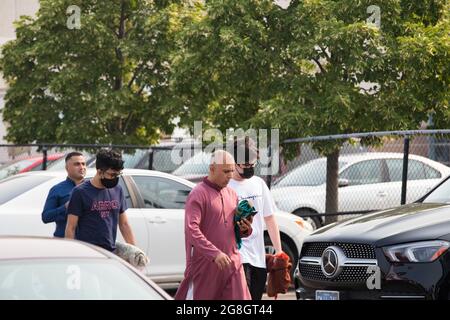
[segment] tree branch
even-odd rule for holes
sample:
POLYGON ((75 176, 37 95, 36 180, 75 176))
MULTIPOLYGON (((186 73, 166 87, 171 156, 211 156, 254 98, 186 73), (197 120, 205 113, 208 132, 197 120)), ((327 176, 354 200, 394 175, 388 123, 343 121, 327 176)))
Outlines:
POLYGON ((131 88, 132 83, 133 83, 137 76, 140 72, 144 66, 144 62, 142 62, 134 71, 133 75, 131 79, 128 84, 128 88, 131 88))
POLYGON ((134 111, 131 111, 127 117, 126 121, 125 119, 125 124, 123 129, 123 133, 126 133, 126 131, 130 122, 131 119, 133 115, 134 111))
POLYGON ((138 96, 142 93, 145 87, 145 85, 144 83, 136 94, 138 96))
POLYGON ((328 59, 331 59, 331 55, 330 57, 326 52, 326 50, 324 50, 320 45, 319 47, 321 50, 325 55, 328 59))
POLYGON ((325 71, 321 64, 320 63, 318 59, 314 58, 311 59, 315 62, 316 62, 316 63, 320 69, 321 71, 321 73, 325 73, 325 71))

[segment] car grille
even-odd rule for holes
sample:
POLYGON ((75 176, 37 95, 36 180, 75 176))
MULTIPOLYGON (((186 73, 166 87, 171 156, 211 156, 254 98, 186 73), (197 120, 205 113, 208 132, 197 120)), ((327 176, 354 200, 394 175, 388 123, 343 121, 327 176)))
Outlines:
POLYGON ((328 278, 322 273, 321 266, 319 265, 299 264, 299 271, 302 277, 309 280, 318 281, 326 281, 338 283, 351 283, 357 284, 366 282, 370 274, 367 273, 367 266, 360 266, 344 267, 342 271, 336 278, 330 279, 328 278))
POLYGON ((333 242, 313 242, 311 243, 304 243, 302 249, 301 253, 301 257, 321 257, 323 252, 327 247, 332 246, 336 246, 341 248, 344 252, 347 258, 362 259, 376 259, 374 247, 368 244, 343 243, 333 242))
MULTIPOLYGON (((300 259, 306 258, 303 263, 301 259, 299 265, 299 272, 302 278, 306 280, 334 283, 350 284, 352 285, 365 283, 372 273, 373 272, 368 273, 368 267, 372 265, 376 265, 376 257, 374 247, 369 244, 346 243, 334 242, 312 242, 308 243, 304 243, 302 249, 300 259), (327 278, 322 271, 321 266, 319 262, 325 249, 331 246, 339 247, 344 253, 347 259, 355 259, 359 265, 342 265, 342 270, 336 278, 327 278), (315 263, 308 262, 307 257, 311 258, 315 258, 315 263)), ((310 261, 314 259, 309 259, 310 261)))

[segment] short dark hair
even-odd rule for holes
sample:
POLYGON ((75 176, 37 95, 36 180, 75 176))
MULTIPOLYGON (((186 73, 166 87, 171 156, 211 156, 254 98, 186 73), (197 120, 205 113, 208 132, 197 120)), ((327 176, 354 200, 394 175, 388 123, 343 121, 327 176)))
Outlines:
POLYGON ((233 145, 233 153, 234 159, 236 164, 242 164, 242 153, 244 153, 244 163, 250 163, 258 159, 258 151, 254 140, 247 136, 243 138, 239 138, 235 137, 233 145))
POLYGON ((105 149, 101 149, 96 155, 96 169, 99 169, 105 171, 109 169, 111 169, 119 171, 123 169, 124 167, 124 161, 122 160, 122 156, 119 152, 112 150, 105 149))
POLYGON ((77 156, 83 156, 83 154, 79 152, 75 151, 73 152, 71 152, 66 155, 65 159, 65 163, 67 163, 72 157, 77 156))

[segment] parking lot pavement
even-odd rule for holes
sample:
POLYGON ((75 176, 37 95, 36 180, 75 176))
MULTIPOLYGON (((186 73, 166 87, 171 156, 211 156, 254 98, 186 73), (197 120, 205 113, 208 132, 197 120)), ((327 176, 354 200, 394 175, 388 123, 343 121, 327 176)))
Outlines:
MULTIPOLYGON (((279 294, 277 298, 277 300, 296 300, 295 291, 292 287, 286 294, 279 294)), ((264 294, 262 300, 272 300, 273 302, 274 298, 272 297, 268 297, 267 294, 264 294)))
MULTIPOLYGON (((277 300, 296 300, 295 293, 294 289, 292 287, 286 294, 282 294, 278 295, 277 300)), ((176 291, 175 289, 166 289, 165 291, 170 295, 173 297, 175 295, 176 291)), ((270 300, 274 301, 274 298, 272 297, 268 297, 267 294, 264 294, 262 300, 266 300, 270 301, 270 300)))

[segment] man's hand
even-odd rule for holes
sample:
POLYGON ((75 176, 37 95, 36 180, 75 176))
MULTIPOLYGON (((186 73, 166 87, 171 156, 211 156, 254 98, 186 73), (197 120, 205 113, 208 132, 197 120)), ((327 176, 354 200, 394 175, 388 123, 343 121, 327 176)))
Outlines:
POLYGON ((214 261, 218 266, 220 270, 222 270, 229 266, 231 264, 231 260, 225 253, 221 252, 215 257, 214 261))
POLYGON ((245 236, 249 236, 251 233, 252 229, 251 225, 252 217, 250 222, 248 219, 242 219, 242 220, 237 222, 238 225, 240 230, 240 233, 245 236))
POLYGON ((127 212, 123 212, 119 214, 119 228, 122 235, 126 243, 133 245, 136 245, 136 241, 132 230, 130 225, 129 225, 126 213, 127 212))
POLYGON ((67 222, 65 232, 65 238, 75 239, 75 232, 78 222, 78 216, 72 214, 68 214, 67 218, 67 222))

